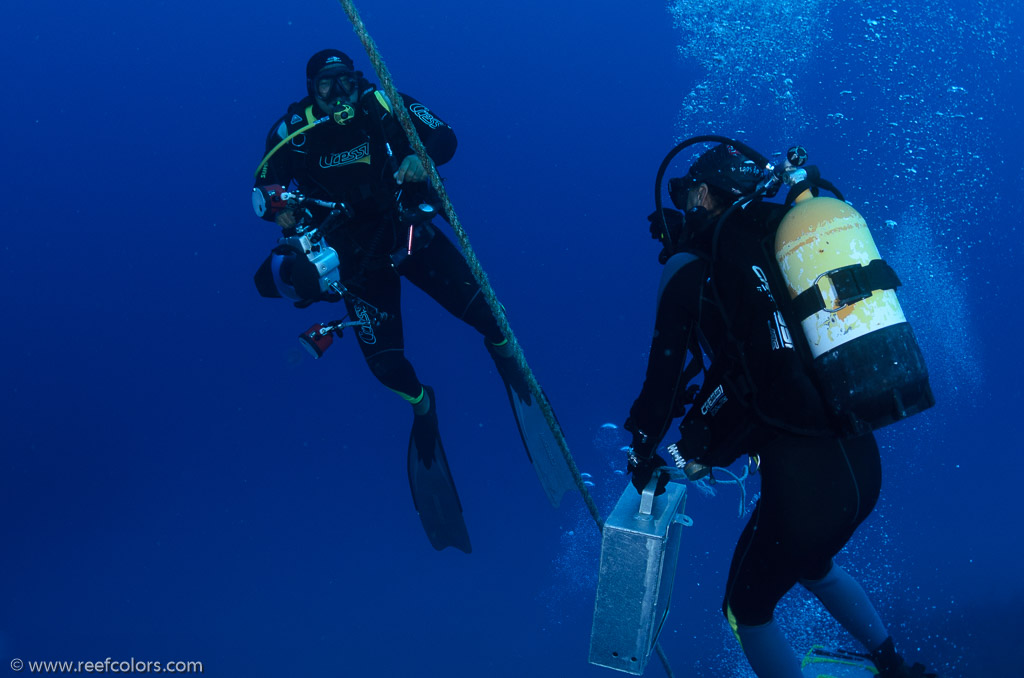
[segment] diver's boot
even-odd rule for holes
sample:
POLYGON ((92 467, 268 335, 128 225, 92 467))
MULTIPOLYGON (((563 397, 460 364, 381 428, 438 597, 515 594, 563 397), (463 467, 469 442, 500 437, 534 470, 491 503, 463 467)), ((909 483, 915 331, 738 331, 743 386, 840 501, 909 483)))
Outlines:
POLYGON ((524 375, 511 351, 511 346, 507 340, 500 344, 496 345, 485 339, 485 345, 491 357, 502 380, 522 402, 528 405, 532 404, 532 395, 524 375))
POLYGON ((922 664, 918 663, 908 666, 904 660, 895 650, 893 639, 889 637, 875 650, 870 653, 870 658, 878 670, 878 678, 937 678, 937 674, 933 672, 928 672, 922 664))
POLYGON ((428 415, 433 407, 433 400, 430 395, 432 390, 429 387, 421 386, 421 394, 419 400, 411 403, 413 410, 415 416, 423 416, 428 415))
POLYGON ((411 403, 414 415, 412 430, 410 436, 410 452, 415 447, 417 456, 428 470, 433 463, 436 449, 441 446, 438 425, 436 406, 432 390, 429 386, 421 385, 421 394, 418 400, 411 403))

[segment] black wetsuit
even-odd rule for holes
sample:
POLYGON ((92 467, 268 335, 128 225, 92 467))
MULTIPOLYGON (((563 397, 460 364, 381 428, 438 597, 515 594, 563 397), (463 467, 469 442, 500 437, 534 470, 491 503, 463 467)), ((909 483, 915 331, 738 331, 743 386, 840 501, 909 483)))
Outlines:
POLYGON ((723 608, 732 621, 751 627, 769 622, 778 601, 799 580, 817 580, 828 574, 834 556, 846 543, 858 525, 871 513, 879 494, 881 474, 878 449, 872 434, 846 440, 827 433, 828 425, 813 378, 788 337, 785 323, 771 312, 785 291, 775 279, 764 248, 781 216, 778 205, 757 203, 737 212, 722 226, 714 267, 710 266, 710 240, 669 260, 663 278, 645 383, 629 415, 639 429, 653 437, 655 446, 666 434, 673 418, 685 415, 683 424, 701 420, 701 407, 713 385, 727 380, 735 389, 728 396, 749 404, 731 412, 728 430, 711 430, 709 451, 679 445, 682 456, 725 465, 742 452, 761 455, 761 498, 734 551, 723 608), (697 398, 684 382, 694 381, 702 363, 710 366, 697 398), (748 354, 745 367, 739 359, 740 347, 748 354))
MULTIPOLYGON (((356 319, 378 320, 385 313, 387 318, 376 325, 362 327, 357 333, 360 347, 372 372, 384 385, 412 400, 421 393, 420 382, 405 355, 400 300, 400 276, 404 276, 454 314, 496 344, 503 338, 463 257, 446 236, 429 222, 416 225, 410 255, 408 226, 399 222, 395 199, 401 189, 407 207, 437 197, 425 183, 396 184, 393 175, 404 158, 413 153, 386 97, 380 92, 365 91, 355 106, 356 116, 341 125, 329 119, 292 139, 272 155, 255 182, 257 186, 275 184, 298 189, 308 197, 347 203, 354 216, 328 235, 327 241, 339 254, 342 283, 361 301, 345 296, 348 312, 356 319)), ((415 99, 403 94, 404 102, 431 158, 438 166, 453 158, 457 141, 451 128, 415 99)), ((266 146, 268 152, 287 136, 324 115, 310 96, 290 106, 287 113, 272 126, 266 146)))

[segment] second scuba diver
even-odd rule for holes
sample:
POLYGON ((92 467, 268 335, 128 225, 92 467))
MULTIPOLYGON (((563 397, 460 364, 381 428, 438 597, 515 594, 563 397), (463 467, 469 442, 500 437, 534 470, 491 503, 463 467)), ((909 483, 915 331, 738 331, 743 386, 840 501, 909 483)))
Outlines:
MULTIPOLYGON (((538 423, 524 415, 535 406, 518 365, 464 258, 446 236, 429 221, 439 203, 420 158, 414 153, 392 109, 393 103, 365 79, 348 55, 333 48, 315 53, 306 64, 306 97, 292 105, 272 127, 266 141, 267 153, 257 172, 254 190, 272 196, 291 190, 315 200, 343 203, 346 214, 324 239, 337 253, 340 284, 324 293, 315 285, 318 271, 299 253, 280 248, 262 264, 255 280, 262 295, 290 297, 301 307, 322 300, 343 301, 351 317, 362 323, 356 333, 365 361, 378 380, 409 403, 415 416, 409 446, 408 472, 413 499, 432 545, 439 550, 451 546, 470 553, 471 547, 458 497, 440 441, 434 391, 422 382, 405 354, 400 298, 402 276, 421 289, 451 314, 479 331, 506 385, 524 441, 543 483, 545 472, 560 473, 543 467, 536 446, 553 446, 542 431, 524 430, 538 423), (421 217, 407 218, 411 211, 421 217)), ((456 135, 444 121, 415 99, 403 94, 404 104, 432 160, 438 165, 448 162, 456 152, 456 135)), ((308 212, 279 202, 266 207, 262 217, 277 224, 288 235, 305 218, 324 220, 327 210, 313 205, 308 212)))
MULTIPOLYGON (((835 619, 866 647, 882 678, 933 677, 919 663, 909 667, 895 650, 893 639, 859 583, 833 560, 873 509, 880 493, 881 469, 878 446, 871 431, 837 432, 813 370, 802 358, 786 321, 790 293, 778 278, 770 248, 788 207, 758 200, 765 172, 732 145, 720 144, 701 154, 684 177, 669 181, 670 199, 684 213, 666 209, 651 215, 652 235, 665 245, 661 260, 666 264, 659 291, 655 327, 645 381, 625 426, 634 435, 627 465, 634 485, 640 492, 665 461, 655 452, 674 418, 684 416, 679 444, 668 449, 693 479, 746 453, 760 459, 761 495, 735 549, 726 584, 723 610, 754 672, 761 678, 802 678, 800 663, 772 615, 779 600, 798 582, 816 596, 835 619)), ((922 409, 933 403, 925 374, 916 405, 922 409)), ((868 294, 893 283, 868 284, 868 294)), ((799 321, 788 323, 800 333, 799 321)))

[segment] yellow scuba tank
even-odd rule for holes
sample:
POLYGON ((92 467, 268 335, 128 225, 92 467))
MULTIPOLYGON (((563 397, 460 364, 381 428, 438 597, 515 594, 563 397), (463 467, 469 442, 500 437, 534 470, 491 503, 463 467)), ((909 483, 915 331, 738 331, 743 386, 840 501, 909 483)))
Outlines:
POLYGON ((846 202, 828 197, 815 197, 805 189, 782 220, 775 237, 775 258, 793 301, 791 307, 802 329, 826 404, 843 432, 852 436, 874 430, 921 411, 934 404, 923 356, 894 292, 901 282, 891 268, 882 260, 864 218, 846 202))

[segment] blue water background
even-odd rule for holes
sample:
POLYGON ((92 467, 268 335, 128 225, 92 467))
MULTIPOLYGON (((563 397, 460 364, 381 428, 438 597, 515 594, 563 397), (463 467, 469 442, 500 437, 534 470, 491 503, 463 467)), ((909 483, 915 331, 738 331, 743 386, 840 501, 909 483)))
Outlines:
MULTIPOLYGON (((349 335, 316 363, 301 351, 295 336, 314 322, 336 318, 337 307, 294 308, 256 295, 250 278, 276 237, 248 208, 251 179, 269 124, 304 93, 302 68, 312 51, 337 45, 372 70, 337 3, 39 2, 7 8, 3 33, 4 131, 0 449, 0 657, 8 660, 199 660, 211 676, 609 676, 586 664, 599 539, 577 497, 552 511, 523 452, 502 387, 478 337, 407 283, 403 293, 408 352, 423 380, 437 389, 443 434, 475 552, 432 551, 413 510, 404 470, 409 408, 372 378, 349 335)), ((489 3, 397 1, 360 7, 401 89, 421 99, 456 128, 460 150, 441 171, 456 208, 604 511, 624 487, 620 425, 642 383, 660 269, 646 223, 657 164, 676 141, 696 133, 733 134, 772 155, 798 142, 871 222, 879 247, 905 280, 901 298, 930 365, 937 407, 880 433, 885 477, 882 500, 839 560, 863 580, 905 653, 940 667, 943 676, 1023 676, 1024 584, 1019 577, 1022 379, 1020 290, 1022 146, 1019 5, 1009 2, 829 2, 489 3)), ((661 641, 678 675, 746 677, 750 673, 718 610, 729 558, 742 524, 736 491, 722 488, 715 497, 691 493, 673 610, 661 641)), ((801 651, 815 640, 856 648, 805 595, 795 591, 780 607, 778 619, 801 651)))

